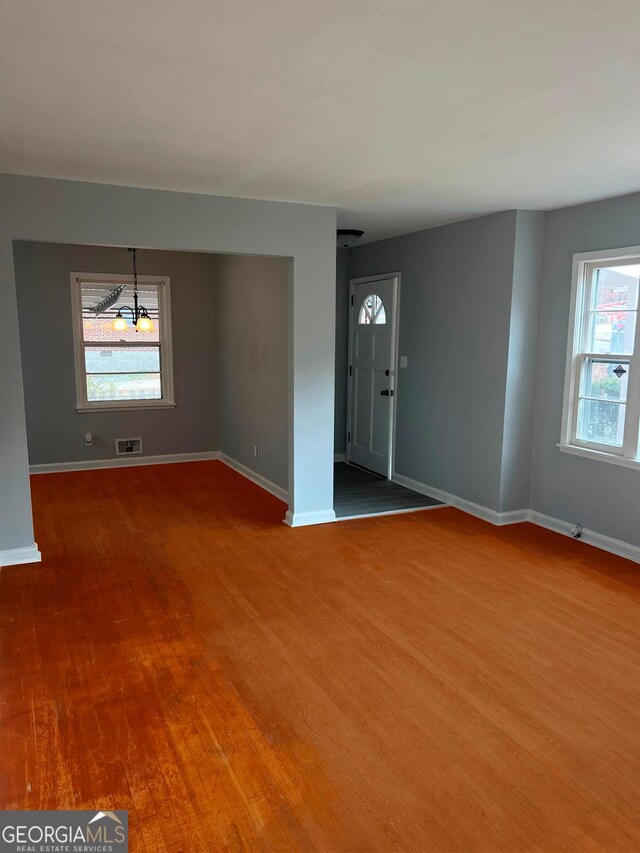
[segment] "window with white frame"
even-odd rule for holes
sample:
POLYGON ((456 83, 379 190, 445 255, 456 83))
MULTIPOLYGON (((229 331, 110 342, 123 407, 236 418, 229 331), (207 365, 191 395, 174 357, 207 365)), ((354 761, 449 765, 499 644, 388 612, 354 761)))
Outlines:
POLYGON ((640 325, 637 321, 640 272, 640 246, 635 248, 595 253, 585 253, 574 256, 571 327, 566 378, 561 448, 632 466, 639 465, 640 391, 640 325))
POLYGON ((361 305, 358 318, 358 325, 382 325, 386 324, 386 311, 381 297, 376 294, 370 294, 366 296, 361 305))
POLYGON ((77 410, 148 408, 165 408, 174 406, 171 340, 170 281, 168 277, 138 276, 139 303, 147 310, 150 322, 145 324, 145 331, 137 330, 126 307, 133 305, 133 278, 129 276, 72 273, 71 277, 76 376, 77 410))

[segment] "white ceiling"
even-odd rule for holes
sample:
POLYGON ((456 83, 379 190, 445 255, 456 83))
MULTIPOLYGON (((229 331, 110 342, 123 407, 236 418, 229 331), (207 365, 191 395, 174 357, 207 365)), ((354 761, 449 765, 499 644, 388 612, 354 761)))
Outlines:
POLYGON ((228 195, 337 205, 341 224, 364 228, 368 240, 501 209, 518 207, 545 209, 640 189, 640 0, 265 0, 0 0, 0 171, 228 195))

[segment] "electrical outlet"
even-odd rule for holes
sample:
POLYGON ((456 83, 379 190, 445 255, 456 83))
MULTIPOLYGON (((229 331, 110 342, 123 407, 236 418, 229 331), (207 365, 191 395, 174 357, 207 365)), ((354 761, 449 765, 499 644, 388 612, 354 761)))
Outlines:
POLYGON ((408 358, 405 354, 404 356, 400 356, 400 362, 399 367, 402 368, 407 368, 408 366, 408 358))

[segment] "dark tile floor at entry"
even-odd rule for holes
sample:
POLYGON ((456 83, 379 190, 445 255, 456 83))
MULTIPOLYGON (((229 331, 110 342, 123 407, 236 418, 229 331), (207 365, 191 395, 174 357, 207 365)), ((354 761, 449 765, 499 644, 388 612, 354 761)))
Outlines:
POLYGON ((334 509, 338 518, 374 513, 438 506, 440 502, 358 468, 344 463, 336 463, 334 467, 334 509))

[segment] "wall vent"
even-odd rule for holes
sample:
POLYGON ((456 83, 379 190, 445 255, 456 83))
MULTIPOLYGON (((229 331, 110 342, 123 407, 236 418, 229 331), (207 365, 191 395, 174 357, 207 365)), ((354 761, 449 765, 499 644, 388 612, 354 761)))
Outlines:
POLYGON ((142 454, 142 440, 141 436, 136 438, 116 438, 115 443, 116 455, 142 454))

